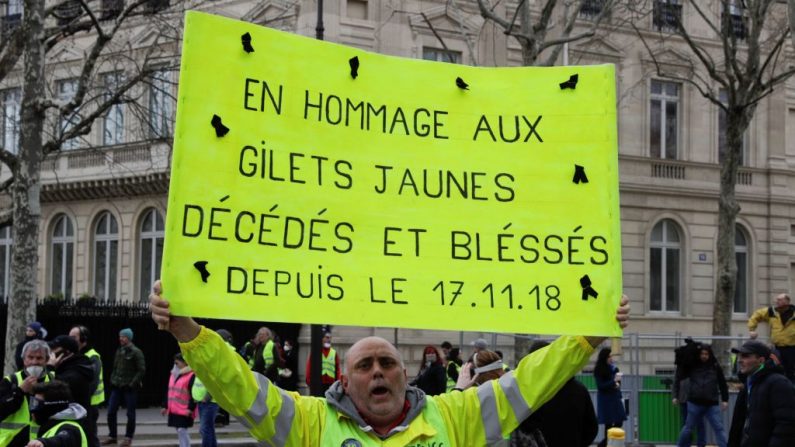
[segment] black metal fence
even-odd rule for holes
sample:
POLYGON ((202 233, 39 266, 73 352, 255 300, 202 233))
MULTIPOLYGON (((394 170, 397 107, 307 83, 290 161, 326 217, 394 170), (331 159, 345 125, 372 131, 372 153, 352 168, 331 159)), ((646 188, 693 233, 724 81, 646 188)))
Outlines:
MULTIPOLYGON (((92 343, 102 357, 106 390, 109 389, 114 356, 118 346, 118 332, 124 328, 131 328, 134 333, 133 343, 143 351, 146 362, 146 374, 144 380, 144 386, 139 396, 139 406, 156 406, 162 403, 166 392, 168 376, 173 364, 173 356, 178 350, 177 343, 171 335, 156 328, 145 303, 106 304, 88 305, 68 303, 54 303, 50 301, 42 301, 37 306, 37 319, 48 331, 48 340, 60 334, 66 334, 74 325, 81 324, 89 328, 92 334, 92 343)), ((197 319, 199 323, 213 329, 225 328, 233 334, 236 347, 240 347, 243 343, 251 338, 262 325, 267 326, 276 332, 282 339, 288 338, 297 339, 301 324, 293 324, 213 319, 197 319)), ((8 316, 7 305, 3 303, 0 306, 0 342, 4 344, 8 316)), ((0 362, 5 357, 0 354, 0 362)), ((1 353, 13 356, 13 353, 1 353)))

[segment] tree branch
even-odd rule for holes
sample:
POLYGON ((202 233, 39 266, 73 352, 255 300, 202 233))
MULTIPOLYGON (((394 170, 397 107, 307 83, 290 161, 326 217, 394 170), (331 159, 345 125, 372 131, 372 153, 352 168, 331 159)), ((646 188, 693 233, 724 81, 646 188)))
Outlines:
POLYGON ((10 36, 3 40, 3 47, 0 51, 0 80, 4 79, 15 66, 22 54, 23 46, 23 37, 26 33, 23 32, 24 22, 16 28, 10 36))
POLYGON ((12 173, 18 169, 18 165, 19 161, 17 155, 4 148, 0 148, 0 162, 8 166, 12 173))

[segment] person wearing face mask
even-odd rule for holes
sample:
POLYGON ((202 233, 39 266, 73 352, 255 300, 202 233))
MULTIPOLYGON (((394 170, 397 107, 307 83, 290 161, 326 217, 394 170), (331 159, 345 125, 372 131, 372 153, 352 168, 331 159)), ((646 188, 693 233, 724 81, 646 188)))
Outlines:
POLYGON ((428 395, 438 395, 446 392, 446 388, 447 376, 443 361, 437 350, 434 346, 425 346, 419 372, 415 380, 410 383, 424 391, 428 395))
POLYGON ((49 382, 52 378, 52 374, 46 373, 45 367, 50 355, 50 348, 44 340, 32 340, 25 344, 22 350, 23 368, 15 373, 5 377, 0 382, 0 446, 17 447, 24 447, 32 438, 31 434, 35 435, 38 425, 31 421, 29 402, 33 396, 33 386, 38 383, 49 382))
MULTIPOLYGON (((323 344, 322 351, 322 363, 321 372, 322 394, 316 397, 322 397, 335 381, 339 380, 340 376, 340 371, 339 359, 334 348, 331 346, 331 333, 325 333, 322 340, 323 344)), ((306 365, 306 382, 309 387, 309 371, 311 371, 311 355, 308 355, 306 365)))
POLYGON ((297 391, 298 352, 296 344, 292 339, 286 339, 283 346, 284 358, 284 368, 279 370, 279 376, 276 381, 277 386, 287 391, 297 391))
POLYGON ((69 386, 57 380, 51 382, 36 384, 33 389, 35 398, 31 403, 30 411, 33 419, 40 425, 35 439, 27 443, 27 447, 87 447, 88 443, 86 434, 81 426, 77 421, 82 420, 87 416, 86 410, 79 404, 72 402, 69 386))
POLYGON ((27 342, 34 340, 44 340, 47 336, 47 330, 38 322, 35 321, 30 323, 26 326, 24 339, 17 344, 15 352, 15 360, 17 369, 20 370, 24 368, 23 364, 22 349, 27 342))

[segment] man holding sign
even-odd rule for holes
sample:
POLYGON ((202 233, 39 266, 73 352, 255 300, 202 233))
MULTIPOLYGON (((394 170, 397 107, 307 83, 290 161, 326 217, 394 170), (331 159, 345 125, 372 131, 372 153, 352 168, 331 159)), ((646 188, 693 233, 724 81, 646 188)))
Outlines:
MULTIPOLYGON (((407 373, 398 350, 386 340, 376 337, 362 339, 353 345, 346 356, 345 374, 333 385, 324 398, 308 397, 279 389, 263 376, 249 371, 245 362, 230 349, 216 333, 199 325, 191 318, 171 315, 168 302, 161 297, 162 289, 159 281, 154 285, 150 303, 153 319, 158 326, 171 332, 180 344, 180 349, 208 390, 224 408, 239 419, 256 439, 277 446, 325 446, 358 447, 374 445, 397 446, 417 445, 478 446, 498 441, 517 427, 530 413, 551 398, 563 384, 586 364, 594 348, 603 342, 603 337, 561 337, 546 348, 528 355, 510 372, 497 381, 492 381, 466 391, 431 397, 416 388, 407 385, 407 373)), ((628 299, 623 297, 615 319, 620 327, 626 328, 629 317, 628 299)))
POLYGON ((155 322, 172 333, 198 376, 223 408, 240 418, 256 438, 271 446, 476 446, 499 441, 583 367, 603 336, 620 336, 630 311, 624 299, 615 315, 622 288, 614 66, 490 69, 397 58, 313 40, 191 10, 186 17, 162 272, 169 302, 163 300, 158 282, 150 301, 155 322), (407 384, 405 366, 396 348, 384 339, 368 337, 353 345, 346 358, 345 371, 321 399, 282 391, 261 375, 251 372, 215 333, 197 325, 191 317, 250 319, 266 316, 272 321, 428 329, 584 334, 592 337, 565 336, 521 361, 515 370, 477 389, 431 397, 407 384))

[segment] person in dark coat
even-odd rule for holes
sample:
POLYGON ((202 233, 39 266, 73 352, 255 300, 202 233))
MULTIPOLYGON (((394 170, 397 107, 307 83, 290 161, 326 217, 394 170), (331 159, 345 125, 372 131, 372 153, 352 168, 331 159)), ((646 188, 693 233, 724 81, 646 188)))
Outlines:
POLYGON ((605 438, 599 443, 599 447, 605 447, 607 442, 607 432, 610 428, 617 427, 621 427, 626 419, 621 390, 621 377, 619 373, 619 369, 613 364, 611 352, 611 348, 602 348, 599 353, 593 374, 595 378, 597 386, 597 405, 598 423, 605 425, 605 438))
POLYGON ((279 371, 279 376, 275 384, 282 389, 289 391, 297 391, 298 373, 298 345, 292 339, 286 339, 283 346, 284 358, 284 368, 279 371))
MULTIPOLYGON (((520 426, 512 437, 511 445, 522 446, 527 444, 520 441, 523 436, 536 436, 537 431, 541 433, 547 447, 585 447, 590 446, 598 432, 597 418, 592 404, 589 392, 583 384, 572 378, 546 403, 532 413, 520 426)), ((535 341, 528 352, 534 352, 549 345, 547 341, 535 341)))
MULTIPOLYGON (((80 352, 77 342, 71 337, 67 335, 59 335, 49 343, 52 355, 48 366, 52 367, 56 379, 67 384, 70 390, 72 401, 84 409, 90 408, 91 393, 91 385, 94 380, 94 366, 91 360, 80 352)), ((91 439, 95 437, 97 429, 95 421, 86 418, 79 421, 85 430, 86 438, 91 439)))
POLYGON ((437 395, 445 393, 446 389, 447 375, 443 360, 437 350, 434 346, 426 346, 423 352, 422 361, 418 375, 411 384, 421 389, 428 395, 437 395))
MULTIPOLYGON (((714 355, 710 345, 702 344, 699 349, 699 358, 697 362, 688 372, 686 377, 689 381, 689 390, 687 396, 687 419, 681 430, 678 442, 679 447, 690 446, 692 431, 705 417, 712 427, 719 447, 726 447, 726 434, 720 412, 728 408, 728 389, 723 371, 714 355)), ((685 378, 676 376, 674 385, 675 389, 678 382, 685 378)))
POLYGON ((34 321, 27 325, 24 339, 17 344, 15 351, 15 362, 18 371, 24 369, 22 353, 22 349, 27 342, 38 339, 44 340, 47 336, 47 332, 41 324, 41 323, 34 321))
POLYGON ((33 390, 35 398, 31 403, 30 408, 31 416, 40 426, 35 438, 28 443, 26 447, 82 447, 88 444, 86 435, 78 421, 85 420, 87 415, 86 410, 81 406, 73 402, 68 385, 58 380, 35 384, 33 390))
POLYGON ((789 380, 784 376, 782 367, 771 360, 771 350, 763 343, 756 341, 748 341, 740 348, 731 350, 739 356, 739 374, 744 383, 744 387, 740 392, 734 408, 728 443, 728 447, 795 447, 795 390, 789 380))

